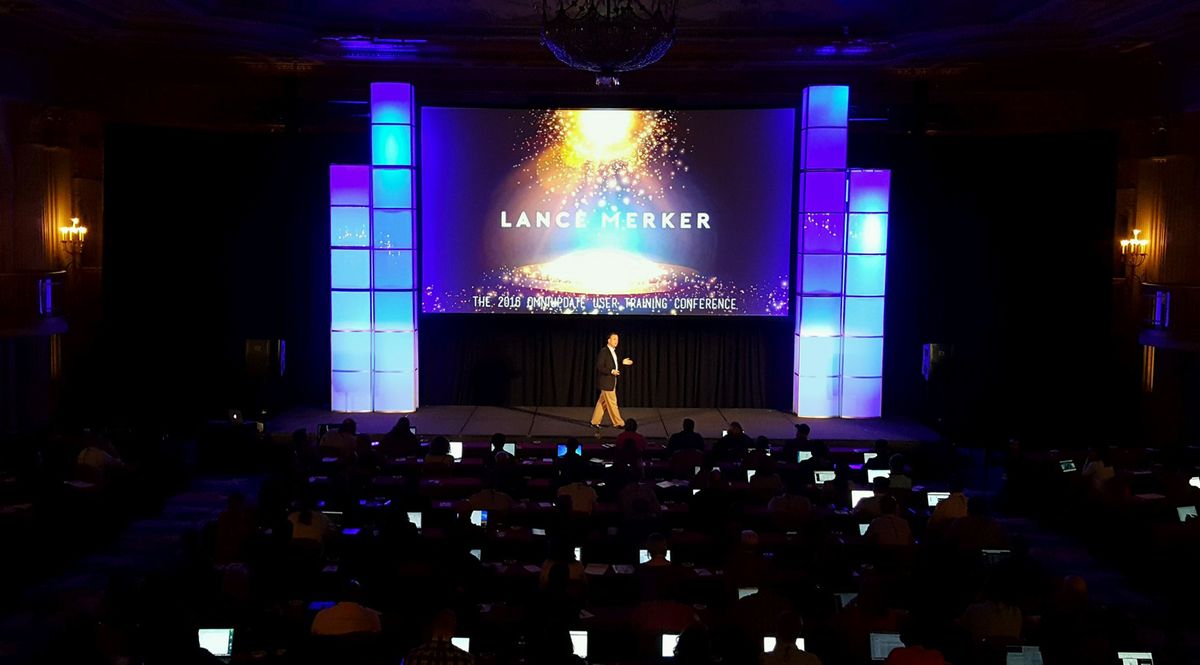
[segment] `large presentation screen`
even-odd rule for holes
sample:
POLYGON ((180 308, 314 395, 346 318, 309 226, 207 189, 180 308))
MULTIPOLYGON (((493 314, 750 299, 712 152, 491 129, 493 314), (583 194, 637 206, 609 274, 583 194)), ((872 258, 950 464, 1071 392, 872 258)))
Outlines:
POLYGON ((421 114, 422 308, 425 313, 517 313, 787 316, 793 191, 794 113, 792 109, 681 111, 600 109, 511 110, 426 107, 421 114))

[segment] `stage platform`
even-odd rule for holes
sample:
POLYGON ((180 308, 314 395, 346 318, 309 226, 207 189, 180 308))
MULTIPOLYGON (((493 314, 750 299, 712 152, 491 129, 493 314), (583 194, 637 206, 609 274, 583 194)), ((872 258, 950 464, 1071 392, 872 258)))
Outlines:
MULTIPOLYGON (((803 419, 784 412, 766 409, 724 408, 655 408, 621 407, 623 417, 637 419, 640 432, 648 438, 664 438, 679 430, 682 419, 691 417, 696 423, 696 431, 706 438, 719 438, 730 422, 738 421, 750 436, 764 435, 772 439, 786 439, 794 436, 794 423, 807 422, 812 429, 811 438, 831 442, 850 442, 886 439, 892 442, 930 442, 938 439, 935 432, 915 421, 899 419, 803 419)), ((445 435, 449 437, 486 437, 496 432, 536 440, 543 438, 571 436, 582 438, 598 436, 588 422, 592 413, 591 407, 512 407, 448 405, 424 407, 407 416, 421 435, 445 435)), ((269 432, 289 432, 301 428, 314 432, 319 424, 339 422, 348 415, 357 421, 359 431, 368 434, 387 432, 400 416, 396 414, 372 413, 345 414, 312 408, 295 408, 268 420, 266 427, 269 432)), ((603 437, 614 437, 619 430, 605 425, 597 434, 603 437)))

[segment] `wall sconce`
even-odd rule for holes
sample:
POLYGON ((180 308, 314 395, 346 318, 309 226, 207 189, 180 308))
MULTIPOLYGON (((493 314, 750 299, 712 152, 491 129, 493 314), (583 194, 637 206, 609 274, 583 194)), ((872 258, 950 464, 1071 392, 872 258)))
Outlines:
POLYGON ((80 225, 80 219, 77 217, 71 217, 72 226, 59 226, 60 238, 67 251, 73 258, 82 253, 82 252, 88 228, 80 225))
POLYGON ((1137 229, 1133 229, 1131 238, 1120 240, 1122 259, 1125 265, 1131 266, 1135 269, 1144 263, 1147 256, 1147 248, 1149 241, 1139 237, 1141 231, 1137 229))

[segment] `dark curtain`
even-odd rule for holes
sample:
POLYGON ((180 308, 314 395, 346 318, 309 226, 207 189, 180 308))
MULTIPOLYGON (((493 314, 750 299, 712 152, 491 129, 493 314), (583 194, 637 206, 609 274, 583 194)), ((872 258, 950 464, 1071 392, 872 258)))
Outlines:
POLYGON ((789 319, 747 319, 568 317, 564 318, 509 315, 427 315, 420 318, 422 404, 589 405, 596 403, 594 362, 610 331, 620 334, 619 358, 631 357, 636 364, 624 370, 617 390, 622 405, 653 407, 740 407, 790 409, 792 325, 789 319))

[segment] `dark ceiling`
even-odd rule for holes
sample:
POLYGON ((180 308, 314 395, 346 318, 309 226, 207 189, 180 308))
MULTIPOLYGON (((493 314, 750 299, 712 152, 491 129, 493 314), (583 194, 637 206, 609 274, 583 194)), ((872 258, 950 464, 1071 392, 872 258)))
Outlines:
POLYGON ((894 123, 946 130, 1005 128, 1014 114, 1030 129, 1113 124, 1123 117, 1180 111, 1199 104, 1200 2, 1080 0, 678 0, 678 42, 663 60, 647 70, 626 75, 618 92, 595 90, 588 74, 565 69, 539 44, 540 0, 52 0, 0 0, 0 95, 96 109, 111 120, 173 124, 214 124, 251 129, 334 129, 355 121, 370 80, 412 80, 425 103, 492 104, 637 103, 689 106, 794 104, 799 88, 814 82, 846 82, 856 86, 854 113, 860 117, 887 116, 894 123))

